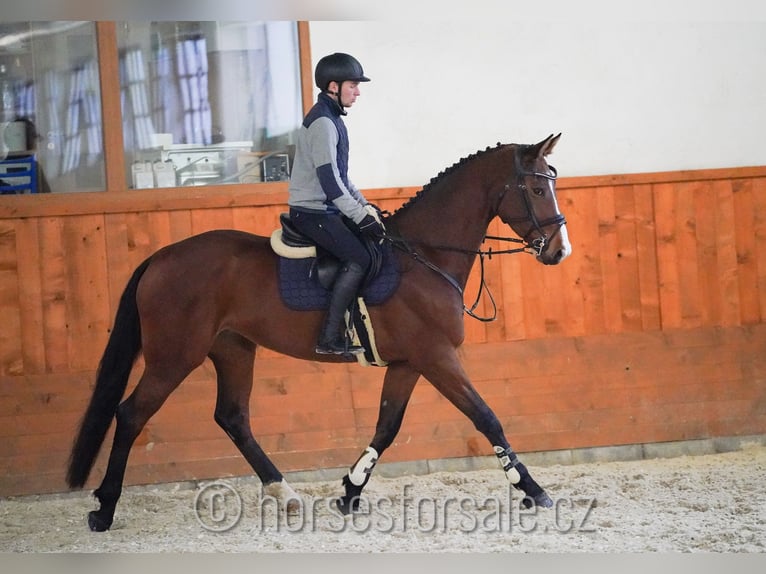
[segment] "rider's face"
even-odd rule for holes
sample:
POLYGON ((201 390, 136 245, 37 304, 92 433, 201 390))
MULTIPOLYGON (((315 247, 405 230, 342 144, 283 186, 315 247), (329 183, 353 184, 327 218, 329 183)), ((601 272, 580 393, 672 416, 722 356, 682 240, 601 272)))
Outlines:
POLYGON ((353 105, 360 94, 359 86, 359 82, 353 81, 342 82, 340 94, 341 102, 344 107, 349 107, 353 105))
POLYGON ((339 90, 333 89, 337 87, 337 83, 331 81, 330 90, 338 92, 339 103, 344 107, 351 107, 355 102, 360 93, 359 86, 359 82, 353 81, 345 81, 341 83, 339 90))

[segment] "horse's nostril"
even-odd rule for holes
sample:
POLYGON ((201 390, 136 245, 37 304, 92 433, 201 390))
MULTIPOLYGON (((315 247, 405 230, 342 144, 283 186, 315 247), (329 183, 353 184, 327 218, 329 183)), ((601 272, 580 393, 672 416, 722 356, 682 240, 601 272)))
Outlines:
POLYGON ((549 261, 549 264, 553 265, 558 263, 563 259, 564 255, 563 249, 558 249, 552 256, 549 261))

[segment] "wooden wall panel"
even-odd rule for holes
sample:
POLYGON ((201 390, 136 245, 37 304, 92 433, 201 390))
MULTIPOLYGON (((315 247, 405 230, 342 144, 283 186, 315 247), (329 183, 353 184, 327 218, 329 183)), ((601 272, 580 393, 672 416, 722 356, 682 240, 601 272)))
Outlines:
POLYGON ((561 318, 562 334, 566 336, 575 336, 585 334, 585 316, 586 304, 582 287, 581 262, 586 254, 577 251, 582 245, 575 246, 576 234, 588 216, 581 202, 575 199, 581 193, 575 193, 571 190, 560 190, 559 195, 559 201, 560 209, 567 219, 567 229, 570 240, 573 244, 573 258, 567 260, 567 266, 561 265, 557 270, 561 277, 561 285, 559 291, 553 295, 559 302, 562 308, 558 311, 561 318))
POLYGON ((63 240, 64 219, 50 217, 40 221, 40 245, 38 251, 42 277, 42 293, 44 338, 43 342, 46 358, 46 372, 55 373, 67 372, 68 358, 67 340, 65 330, 67 321, 66 306, 66 259, 63 240))
POLYGON ((523 293, 520 287, 521 281, 521 256, 496 256, 493 261, 488 262, 488 265, 493 265, 501 268, 501 279, 503 286, 503 299, 498 302, 498 314, 497 327, 493 325, 486 327, 491 330, 504 331, 506 341, 520 340, 526 337, 523 303, 523 293))
MULTIPOLYGON (((757 271, 757 280, 756 289, 758 294, 760 314, 760 321, 766 320, 766 178, 754 179, 752 184, 754 204, 753 215, 754 236, 756 240, 755 252, 755 256, 757 271)), ((754 285, 743 282, 741 289, 752 289, 754 285)), ((754 317, 750 320, 756 321, 754 317)))
POLYGON ((658 271, 658 286, 661 294, 660 303, 662 326, 666 328, 677 328, 682 326, 681 308, 681 290, 678 266, 679 253, 677 243, 675 219, 676 219, 676 199, 673 184, 660 184, 654 187, 654 195, 655 215, 661 213, 660 217, 655 217, 658 271))
POLYGON ((91 215, 74 218, 66 218, 62 237, 65 254, 66 277, 65 282, 66 321, 68 372, 78 372, 84 370, 91 370, 100 358, 104 338, 111 324, 108 288, 108 270, 106 266, 106 246, 103 233, 104 219, 103 215, 91 215))
POLYGON ((758 288, 758 265, 757 250, 758 240, 756 234, 756 204, 753 192, 753 182, 749 180, 732 182, 733 204, 733 229, 736 245, 736 258, 738 266, 738 291, 740 306, 740 320, 744 325, 756 322, 761 320, 758 288))
MULTIPOLYGON (((466 318, 466 345, 459 351, 475 384, 502 421, 517 450, 542 450, 766 432, 766 326, 766 168, 560 180, 559 197, 575 252, 562 266, 545 267, 526 254, 496 255, 485 261, 485 281, 498 305, 498 320, 489 324, 466 318)), ((236 194, 228 201, 205 194, 164 203, 139 191, 101 210, 86 200, 80 213, 69 204, 59 216, 40 208, 39 213, 0 217, 0 495, 60 491, 73 432, 87 404, 97 365, 124 285, 139 262, 165 245, 206 230, 223 227, 270 235, 285 208, 283 195, 273 192, 236 194)), ((284 471, 351 464, 374 434, 383 369, 296 361, 259 348, 251 405, 253 430, 284 471)), ((129 484, 250 473, 246 463, 213 420, 216 375, 208 361, 190 376, 140 434, 126 475, 129 484)), ((423 379, 417 385, 400 433, 384 461, 488 454, 487 446, 470 423, 423 379)), ((392 189, 367 192, 379 207, 393 211, 416 189, 392 189)), ((480 284, 477 265, 466 289, 465 302, 471 306, 480 284)), ((106 465, 106 449, 99 457, 89 486, 96 486, 106 465)), ((484 317, 493 311, 485 293, 475 311, 484 317)), ((488 232, 502 237, 510 232, 496 219, 488 232)), ((486 244, 496 251, 514 246, 494 240, 486 244)), ((142 361, 128 386, 135 386, 142 361)))
POLYGON ((578 206, 576 214, 568 215, 568 228, 573 248, 573 252, 566 264, 577 269, 576 284, 576 291, 582 296, 582 332, 577 334, 590 333, 601 333, 605 331, 605 310, 603 298, 603 290, 599 220, 595 215, 594 210, 595 190, 589 188, 586 193, 580 195, 575 202, 578 206), (582 198, 584 194, 587 198, 584 202, 582 198), (575 215, 579 216, 576 220, 575 215))
POLYGON ((638 268, 638 282, 640 293, 639 297, 641 313, 641 330, 649 331, 661 328, 660 303, 660 294, 657 271, 656 231, 652 185, 641 185, 631 186, 634 192, 635 218, 636 253, 638 268))
POLYGON ((16 256, 18 275, 18 304, 21 332, 19 342, 21 346, 21 359, 24 373, 33 374, 45 373, 44 330, 42 299, 42 277, 40 259, 37 255, 39 243, 38 223, 37 219, 25 219, 18 222, 15 230, 17 247, 16 256))

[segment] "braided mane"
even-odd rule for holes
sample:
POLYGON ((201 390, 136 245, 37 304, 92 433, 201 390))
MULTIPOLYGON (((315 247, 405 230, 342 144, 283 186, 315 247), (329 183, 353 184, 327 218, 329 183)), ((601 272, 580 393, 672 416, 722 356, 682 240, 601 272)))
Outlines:
POLYGON ((430 180, 425 186, 406 202, 393 212, 392 216, 410 207, 415 203, 426 193, 442 180, 467 163, 490 152, 500 149, 505 145, 498 141, 495 147, 487 146, 484 150, 480 150, 474 153, 462 158, 451 166, 438 173, 435 177, 430 180))

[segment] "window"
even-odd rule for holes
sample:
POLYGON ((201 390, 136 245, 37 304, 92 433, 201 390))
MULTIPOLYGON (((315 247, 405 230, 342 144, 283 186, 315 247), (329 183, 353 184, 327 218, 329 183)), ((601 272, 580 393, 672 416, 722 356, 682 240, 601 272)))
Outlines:
POLYGON ((171 187, 287 180, 294 138, 302 120, 301 79, 297 23, 281 22, 122 22, 117 24, 123 135, 128 188, 171 187))
POLYGON ((99 70, 98 66, 94 22, 17 22, 0 24, 0 194, 104 190, 105 176, 99 70))
POLYGON ((56 22, 0 22, 0 194, 53 192, 104 191, 108 188, 129 189, 282 181, 289 178, 294 138, 302 120, 303 101, 298 23, 285 21, 251 22, 121 22, 110 25, 106 65, 99 60, 97 29, 95 22, 60 21, 56 22), (124 158, 125 184, 120 166, 116 181, 109 173, 120 157, 124 158), (109 138, 105 151, 105 124, 112 134, 117 125, 123 137, 109 138), (103 117, 103 110, 121 109, 121 117, 103 117))

